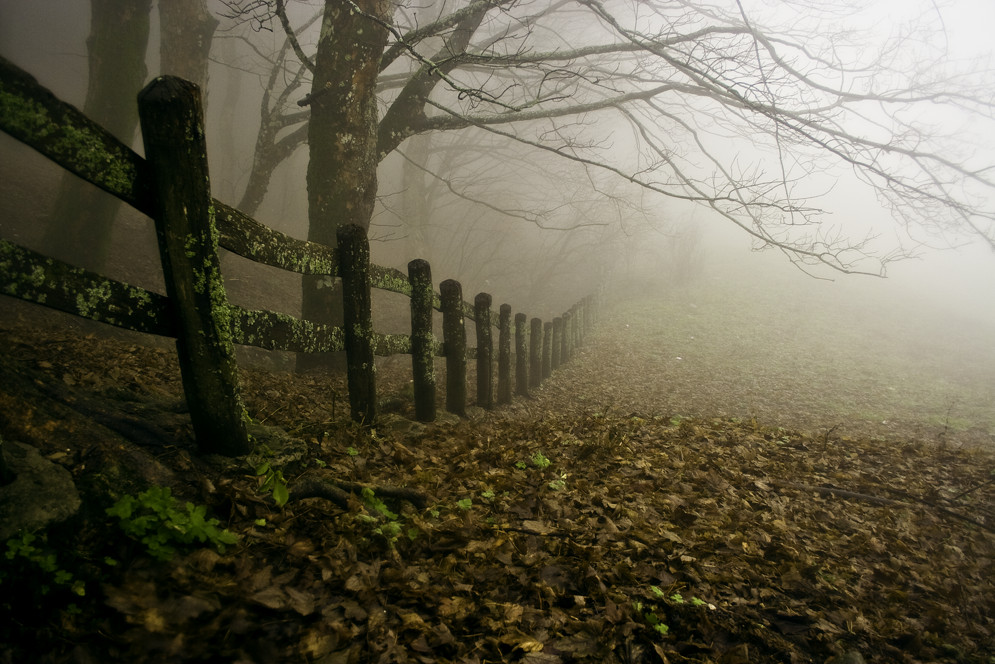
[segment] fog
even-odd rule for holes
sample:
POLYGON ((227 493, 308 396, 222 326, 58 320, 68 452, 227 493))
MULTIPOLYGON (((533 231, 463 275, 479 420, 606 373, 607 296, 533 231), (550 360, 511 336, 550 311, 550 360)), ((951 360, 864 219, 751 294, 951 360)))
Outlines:
MULTIPOLYGON (((889 323, 926 335, 967 326, 990 339, 995 331, 995 253, 973 239, 950 233, 929 234, 896 221, 892 210, 849 170, 833 166, 797 184, 800 194, 821 193, 810 202, 825 211, 819 218, 825 231, 872 238, 868 246, 885 251, 897 246, 910 257, 887 265, 887 279, 796 266, 777 248, 756 252, 756 242, 708 208, 653 195, 602 171, 581 169, 552 155, 512 147, 479 130, 469 129, 453 137, 443 133, 409 139, 380 165, 379 202, 370 231, 374 262, 404 269, 408 260, 421 255, 432 262, 435 283, 450 277, 462 280, 466 300, 483 289, 518 309, 547 319, 589 291, 604 287, 610 297, 681 297, 698 289, 743 289, 747 283, 782 296, 763 306, 789 306, 791 301, 832 313, 844 328, 882 330, 865 319, 870 311, 886 315, 889 323), (417 184, 417 201, 407 200, 417 184)), ((215 197, 238 205, 252 164, 265 76, 257 53, 273 54, 283 42, 278 24, 262 32, 223 19, 212 50, 207 101, 209 153, 215 197)), ((87 82, 88 3, 63 0, 0 0, 0 52, 65 100, 82 108, 87 82)), ((936 61, 984 61, 993 89, 989 27, 995 23, 995 6, 977 0, 940 6, 930 3, 876 2, 866 11, 840 17, 840 23, 873 21, 880 38, 910 37, 936 61), (921 18, 947 32, 907 35, 908 21, 921 18)), ((61 173, 4 135, 0 236, 42 251, 41 239, 61 173)), ((254 216, 274 228, 303 239, 307 234, 306 149, 299 149, 274 171, 268 193, 254 216)), ((111 275, 155 288, 160 282, 151 225, 133 212, 122 210, 116 256, 108 268, 111 275)), ((225 264, 233 299, 262 298, 253 304, 297 314, 300 295, 297 280, 228 259, 225 264)), ((995 163, 992 133, 958 115, 944 116, 928 105, 918 113, 940 133, 950 132, 973 165, 995 163)), ((636 151, 633 133, 622 121, 609 132, 592 119, 575 131, 575 140, 599 140, 610 163, 624 164, 636 151)), ((747 168, 751 162, 773 163, 778 155, 751 152, 750 142, 741 136, 728 139, 716 152, 747 168)), ((147 60, 150 78, 157 73, 159 44, 154 10, 147 60)), ((757 0, 745 6, 776 23, 782 3, 757 0)), ((291 6, 293 22, 302 25, 321 3, 296 3, 291 6)), ((306 48, 314 48, 314 26, 301 37, 306 48)), ((303 87, 286 101, 291 106, 308 91, 303 87)))

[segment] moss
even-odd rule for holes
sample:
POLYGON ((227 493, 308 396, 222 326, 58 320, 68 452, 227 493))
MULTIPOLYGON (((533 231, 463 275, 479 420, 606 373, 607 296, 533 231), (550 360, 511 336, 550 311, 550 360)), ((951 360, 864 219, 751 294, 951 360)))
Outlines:
POLYGON ((371 286, 379 289, 406 295, 410 297, 412 293, 412 288, 408 277, 396 269, 383 267, 371 264, 370 266, 371 286))
POLYGON ((107 281, 103 281, 96 286, 85 290, 77 294, 76 299, 76 304, 79 315, 88 318, 94 318, 96 314, 95 310, 106 310, 106 306, 112 297, 112 293, 110 285, 107 281))
POLYGON ((384 334, 372 333, 372 341, 375 355, 383 356, 387 356, 399 354, 411 354, 411 340, 407 335, 393 334, 384 334))
POLYGON ((59 163, 79 173, 86 173, 86 178, 103 188, 132 200, 138 174, 136 161, 140 159, 125 146, 109 135, 104 135, 86 124, 76 125, 72 122, 85 122, 85 116, 67 113, 57 120, 53 118, 50 108, 3 85, 0 89, 0 128, 59 163))

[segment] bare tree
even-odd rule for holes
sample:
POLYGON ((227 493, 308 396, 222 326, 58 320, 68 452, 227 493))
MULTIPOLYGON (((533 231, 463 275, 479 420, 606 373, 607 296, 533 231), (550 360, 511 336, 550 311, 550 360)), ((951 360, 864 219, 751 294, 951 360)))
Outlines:
MULTIPOLYGON (((285 30, 295 55, 308 71, 311 92, 297 102, 308 109, 310 239, 334 244, 334 228, 347 222, 369 226, 377 189, 376 166, 416 134, 474 130, 537 155, 551 155, 574 166, 577 177, 600 183, 606 174, 668 199, 705 206, 752 237, 758 246, 778 248, 799 266, 826 266, 838 271, 883 274, 889 262, 908 254, 902 246, 879 247, 869 238, 823 227, 817 196, 827 185, 822 173, 842 165, 877 191, 909 230, 995 243, 991 167, 958 154, 941 131, 927 125, 914 109, 947 110, 987 123, 992 116, 991 78, 983 67, 954 68, 912 32, 903 30, 876 44, 846 23, 860 8, 812 0, 781 3, 782 19, 745 0, 718 0, 708 3, 653 0, 565 0, 543 3, 514 0, 469 0, 443 5, 445 11, 380 0, 326 0, 313 55, 283 0, 230 0, 234 13, 285 30)), ((305 314, 328 308, 314 284, 305 286, 305 314)))

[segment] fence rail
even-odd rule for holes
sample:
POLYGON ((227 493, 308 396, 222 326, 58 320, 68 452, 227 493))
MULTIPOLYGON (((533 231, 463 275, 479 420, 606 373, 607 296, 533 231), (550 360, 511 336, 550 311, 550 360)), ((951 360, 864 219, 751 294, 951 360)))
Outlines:
MULTIPOLYGON (((233 344, 304 353, 345 351, 352 418, 368 422, 377 416, 374 355, 411 354, 417 420, 435 420, 435 357, 445 357, 447 380, 446 410, 463 416, 466 412, 466 371, 469 358, 477 362, 477 404, 484 407, 511 402, 512 308, 504 303, 493 313, 490 294, 479 293, 472 304, 463 300, 460 282, 445 279, 435 293, 429 264, 419 258, 408 264, 408 274, 370 263, 366 231, 353 225, 339 229, 337 249, 288 237, 211 197, 199 91, 193 84, 173 77, 158 77, 139 94, 138 101, 146 156, 145 160, 75 108, 63 102, 14 65, 0 57, 0 129, 66 169, 154 219, 168 294, 164 295, 119 282, 0 239, 0 293, 104 323, 149 334, 176 338, 184 389, 200 450, 237 456, 250 451, 233 352, 233 344), (256 262, 302 274, 322 275, 343 280, 344 325, 339 328, 264 310, 251 310, 227 303, 217 253, 219 246, 256 262), (379 334, 372 329, 371 287, 406 295, 411 301, 411 335, 379 334), (477 348, 467 348, 465 319, 476 322, 477 348), (497 392, 493 392, 493 328, 498 329, 497 392), (443 313, 443 342, 432 333, 433 311, 443 313)), ((515 393, 526 396, 573 354, 596 317, 596 300, 588 296, 549 323, 533 317, 529 331, 524 312, 514 315, 515 393)))

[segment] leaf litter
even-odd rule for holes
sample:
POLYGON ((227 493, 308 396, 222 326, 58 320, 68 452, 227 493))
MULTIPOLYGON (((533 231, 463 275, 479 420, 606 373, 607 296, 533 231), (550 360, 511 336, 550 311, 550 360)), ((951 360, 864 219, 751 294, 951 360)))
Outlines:
MULTIPOLYGON (((330 380, 259 371, 242 372, 249 412, 301 440, 303 452, 284 467, 291 498, 282 510, 263 494, 251 468, 198 459, 187 442, 154 451, 158 462, 173 469, 174 491, 206 505, 241 541, 223 553, 202 547, 157 563, 91 515, 67 539, 88 591, 69 606, 48 603, 43 611, 25 611, 10 595, 3 602, 8 661, 29 652, 36 661, 236 662, 537 662, 990 662, 994 651, 995 458, 990 450, 774 427, 750 417, 683 416, 623 397, 633 376, 627 370, 611 371, 615 348, 592 339, 534 398, 467 420, 361 430, 329 411, 330 380), (329 477, 368 486, 408 487, 427 497, 427 507, 352 493, 346 510, 320 498, 294 499, 294 485, 329 477), (112 568, 98 564, 106 556, 122 561, 112 568)), ((127 388, 178 397, 179 382, 172 353, 111 340, 52 334, 43 339, 14 334, 7 341, 40 370, 101 392, 127 388), (109 380, 99 367, 114 366, 118 375, 109 380)), ((17 395, 4 395, 5 435, 63 450, 65 422, 51 426, 11 411, 17 395)), ((64 459, 78 480, 93 469, 79 468, 79 450, 64 459)))

